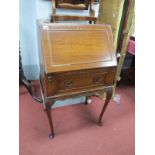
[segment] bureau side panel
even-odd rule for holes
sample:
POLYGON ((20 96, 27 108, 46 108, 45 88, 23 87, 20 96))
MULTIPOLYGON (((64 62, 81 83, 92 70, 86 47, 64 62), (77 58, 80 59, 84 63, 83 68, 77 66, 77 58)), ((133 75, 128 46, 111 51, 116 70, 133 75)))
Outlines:
POLYGON ((39 21, 37 21, 37 32, 38 46, 39 61, 40 73, 40 80, 43 94, 45 95, 43 96, 47 96, 46 85, 46 80, 44 68, 44 62, 42 50, 42 42, 41 44, 42 36, 42 28, 39 21))

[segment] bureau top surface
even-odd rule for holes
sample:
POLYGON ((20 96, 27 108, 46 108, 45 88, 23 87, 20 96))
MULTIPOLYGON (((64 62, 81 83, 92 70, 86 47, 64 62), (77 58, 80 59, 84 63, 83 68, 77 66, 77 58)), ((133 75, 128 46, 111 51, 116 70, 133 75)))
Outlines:
POLYGON ((41 42, 41 50, 43 58, 43 62, 44 68, 46 73, 51 73, 69 71, 73 71, 77 70, 97 68, 104 67, 116 66, 116 62, 115 51, 113 43, 111 28, 109 25, 100 24, 90 25, 60 24, 54 24, 50 23, 52 24, 41 24, 39 27, 39 35, 41 42))

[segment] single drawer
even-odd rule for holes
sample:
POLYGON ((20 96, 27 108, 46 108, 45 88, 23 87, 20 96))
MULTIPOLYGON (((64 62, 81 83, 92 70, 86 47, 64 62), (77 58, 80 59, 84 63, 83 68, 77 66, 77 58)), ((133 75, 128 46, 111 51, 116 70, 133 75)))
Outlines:
POLYGON ((48 96, 59 94, 66 92, 74 92, 80 90, 92 88, 95 88, 101 86, 108 86, 113 84, 114 82, 116 69, 105 69, 107 70, 101 69, 95 69, 91 70, 86 70, 73 72, 61 73, 53 75, 50 76, 53 78, 48 77, 47 90, 48 96))
POLYGON ((105 78, 107 74, 107 72, 99 73, 81 73, 77 72, 77 73, 71 75, 61 76, 58 78, 57 79, 59 82, 58 87, 60 92, 68 90, 82 89, 83 88, 96 86, 100 85, 104 85, 105 83, 105 78))

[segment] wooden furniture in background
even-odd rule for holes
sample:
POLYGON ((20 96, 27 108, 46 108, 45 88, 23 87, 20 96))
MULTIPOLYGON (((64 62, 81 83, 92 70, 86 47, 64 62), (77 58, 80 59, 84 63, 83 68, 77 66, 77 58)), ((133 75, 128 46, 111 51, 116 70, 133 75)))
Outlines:
POLYGON ((115 79, 116 70, 117 64, 115 53, 115 49, 113 44, 111 27, 109 25, 99 24, 88 24, 84 25, 78 24, 57 24, 38 21, 38 39, 40 47, 39 57, 40 59, 40 81, 42 90, 43 102, 44 108, 47 115, 51 130, 50 138, 54 137, 53 123, 52 120, 51 108, 55 101, 63 99, 72 97, 83 96, 83 95, 88 97, 96 93, 104 90, 106 93, 106 99, 103 108, 99 117, 99 124, 102 125, 102 117, 112 96, 112 91, 115 79))
POLYGON ((89 0, 57 0, 56 3, 56 7, 59 8, 74 9, 85 10, 83 9, 88 10, 89 2, 89 0))
POLYGON ((51 22, 65 20, 72 20, 89 21, 91 23, 93 20, 94 24, 97 20, 97 17, 95 17, 94 4, 94 0, 52 0, 52 9, 51 22), (69 15, 60 15, 56 14, 56 8, 69 9, 82 10, 86 10, 90 9, 89 12, 89 16, 85 16, 69 15))

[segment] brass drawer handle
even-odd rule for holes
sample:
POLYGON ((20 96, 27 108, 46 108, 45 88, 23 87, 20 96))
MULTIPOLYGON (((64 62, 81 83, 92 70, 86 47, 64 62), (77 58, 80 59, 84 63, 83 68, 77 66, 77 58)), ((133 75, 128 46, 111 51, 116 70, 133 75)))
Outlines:
POLYGON ((102 78, 100 77, 97 77, 93 78, 93 83, 96 84, 101 83, 102 82, 102 78))
POLYGON ((65 88, 69 88, 73 86, 73 81, 68 81, 70 80, 64 82, 64 86, 65 88))

